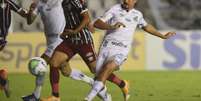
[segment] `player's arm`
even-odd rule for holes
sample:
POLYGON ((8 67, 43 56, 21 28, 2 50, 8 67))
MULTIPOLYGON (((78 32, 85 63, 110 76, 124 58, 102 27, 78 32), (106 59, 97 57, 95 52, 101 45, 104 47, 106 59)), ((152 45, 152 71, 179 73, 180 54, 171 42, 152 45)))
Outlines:
POLYGON ((90 22, 90 19, 88 11, 84 11, 86 12, 81 13, 81 15, 83 19, 82 19, 80 24, 77 28, 73 29, 67 29, 63 30, 66 32, 62 34, 76 34, 80 32, 83 28, 88 26, 90 22))
POLYGON ((114 30, 120 28, 121 26, 125 27, 125 25, 123 23, 119 22, 115 23, 117 24, 112 25, 105 22, 101 19, 99 19, 94 22, 94 27, 95 27, 102 30, 114 30))
POLYGON ((94 22, 94 27, 95 27, 102 30, 113 30, 117 29, 122 26, 125 27, 125 25, 123 23, 119 22, 117 22, 117 23, 113 25, 109 23, 106 23, 109 21, 115 16, 116 10, 113 9, 113 6, 112 8, 105 12, 104 15, 103 15, 98 19, 94 22))
POLYGON ((11 9, 12 10, 16 12, 23 17, 25 17, 25 19, 28 15, 27 10, 24 9, 20 7, 15 3, 11 0, 6 0, 6 2, 10 5, 11 9))
POLYGON ((169 32, 164 35, 160 33, 160 32, 156 30, 156 28, 149 24, 145 25, 147 26, 142 27, 143 30, 155 36, 159 37, 163 39, 167 39, 176 34, 175 32, 169 32))
POLYGON ((82 1, 74 1, 73 4, 75 8, 79 13, 82 17, 82 19, 80 23, 77 28, 71 29, 67 29, 63 30, 67 33, 65 34, 76 34, 80 32, 83 28, 88 26, 90 22, 90 16, 86 5, 82 3, 80 2, 82 1))
POLYGON ((81 14, 81 15, 83 18, 80 24, 75 30, 75 32, 79 32, 85 27, 89 25, 90 21, 90 16, 88 10, 82 13, 81 14))
POLYGON ((27 24, 29 24, 29 25, 33 23, 37 16, 37 15, 36 11, 37 13, 36 8, 37 4, 36 3, 32 3, 30 6, 30 8, 28 14, 27 20, 27 24))

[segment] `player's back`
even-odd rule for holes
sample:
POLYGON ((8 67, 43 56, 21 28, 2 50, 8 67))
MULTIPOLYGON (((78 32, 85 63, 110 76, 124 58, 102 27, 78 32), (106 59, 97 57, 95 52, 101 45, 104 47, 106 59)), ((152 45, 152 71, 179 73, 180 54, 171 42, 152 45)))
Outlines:
POLYGON ((61 4, 63 0, 47 0, 47 2, 42 1, 44 0, 39 0, 37 7, 39 13, 40 13, 42 20, 43 21, 46 34, 49 33, 54 33, 59 34, 63 32, 65 25, 65 19, 63 11, 62 4, 61 4))

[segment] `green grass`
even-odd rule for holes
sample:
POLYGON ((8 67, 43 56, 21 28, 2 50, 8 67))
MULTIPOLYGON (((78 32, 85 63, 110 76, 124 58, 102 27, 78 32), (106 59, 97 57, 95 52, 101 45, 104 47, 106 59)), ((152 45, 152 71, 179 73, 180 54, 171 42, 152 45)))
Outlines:
MULTIPOLYGON (((129 80, 131 85, 131 96, 130 101, 201 101, 201 72, 197 71, 193 71, 173 72, 149 72, 142 71, 138 72, 120 72, 118 75, 125 79, 129 80)), ((12 88, 12 94, 11 98, 7 99, 1 91, 0 94, 0 101, 21 101, 20 97, 23 95, 28 94, 33 90, 34 84, 34 77, 30 75, 26 74, 11 74, 9 75, 11 90, 12 88)), ((60 83, 60 92, 61 100, 64 101, 82 101, 82 100, 90 89, 90 87, 86 84, 79 81, 75 81, 65 77, 61 76, 60 83)), ((111 94, 112 94, 113 100, 114 101, 123 101, 120 89, 116 86, 110 83, 108 83, 108 89, 111 94)), ((42 92, 42 97, 47 96, 51 93, 50 86, 48 77, 48 75, 44 86, 42 92)), ((95 101, 100 101, 97 97, 95 101)))

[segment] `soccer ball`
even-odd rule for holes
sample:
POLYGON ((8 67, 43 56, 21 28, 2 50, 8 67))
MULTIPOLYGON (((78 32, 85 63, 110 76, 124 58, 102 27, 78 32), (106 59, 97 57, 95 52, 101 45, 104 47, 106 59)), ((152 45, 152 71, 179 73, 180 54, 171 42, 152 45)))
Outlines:
POLYGON ((35 76, 40 76, 45 75, 45 74, 47 71, 47 64, 45 60, 43 58, 39 57, 33 57, 35 58, 31 58, 28 64, 28 68, 30 73, 35 76))

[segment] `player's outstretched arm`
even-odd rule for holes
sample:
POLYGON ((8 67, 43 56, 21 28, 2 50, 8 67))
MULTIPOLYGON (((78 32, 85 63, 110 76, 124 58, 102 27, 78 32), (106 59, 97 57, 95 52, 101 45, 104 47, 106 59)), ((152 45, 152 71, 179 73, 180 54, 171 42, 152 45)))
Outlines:
POLYGON ((29 25, 33 23, 37 16, 37 15, 38 14, 34 13, 36 9, 36 5, 38 5, 36 3, 32 3, 30 6, 30 7, 27 18, 27 24, 29 24, 29 25))
POLYGON ((94 23, 94 27, 95 27, 102 30, 114 30, 120 28, 121 26, 124 27, 126 26, 122 23, 120 22, 115 23, 117 24, 111 25, 107 23, 106 23, 100 19, 96 20, 94 23))
POLYGON ((163 39, 167 39, 175 35, 177 33, 173 32, 169 32, 164 35, 157 31, 156 28, 149 24, 141 29, 143 29, 143 30, 155 36, 159 37, 163 39))
POLYGON ((14 2, 11 0, 6 0, 6 1, 10 7, 12 11, 13 10, 14 11, 23 17, 25 17, 25 19, 28 15, 27 10, 24 9, 19 6, 14 2))

